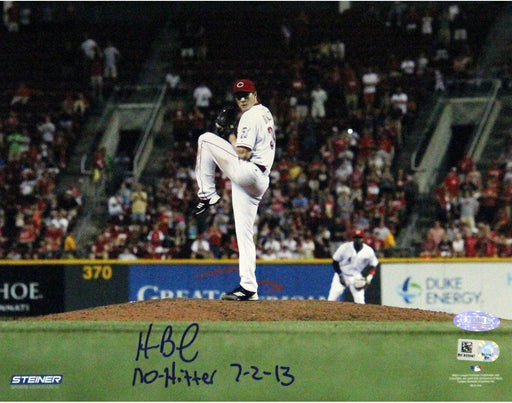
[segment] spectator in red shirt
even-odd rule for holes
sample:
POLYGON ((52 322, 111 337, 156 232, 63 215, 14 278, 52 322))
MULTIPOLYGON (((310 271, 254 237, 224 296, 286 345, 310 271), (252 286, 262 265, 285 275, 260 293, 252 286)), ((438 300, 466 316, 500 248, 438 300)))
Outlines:
POLYGON ((178 101, 177 105, 174 108, 170 108, 165 118, 171 121, 173 128, 173 133, 175 133, 176 138, 188 138, 189 122, 189 117, 188 112, 185 107, 182 101, 178 101))
POLYGON ((91 257, 93 259, 108 259, 109 257, 110 247, 110 243, 104 234, 100 234, 97 239, 96 242, 92 245, 91 252, 92 252, 91 257))
POLYGON ((387 220, 392 223, 399 227, 404 216, 406 211, 406 202, 403 190, 395 193, 392 197, 390 197, 387 203, 385 215, 387 220))
POLYGON ((466 176, 474 169, 474 161, 470 157, 466 155, 464 158, 459 161, 458 168, 461 173, 466 176))
POLYGON ((470 227, 466 227, 464 231, 465 256, 468 257, 475 257, 479 256, 479 237, 477 237, 475 233, 468 228, 470 227))
POLYGON ((355 166, 351 175, 350 176, 350 188, 355 189, 359 188, 363 185, 365 168, 364 162, 358 161, 358 162, 355 166))
POLYGON ((371 155, 372 151, 376 149, 376 145, 372 135, 366 128, 364 131, 363 129, 362 135, 358 142, 359 151, 359 155, 363 160, 363 161, 367 159, 371 155))
POLYGON ((449 194, 446 189, 446 185, 443 181, 436 189, 435 198, 438 208, 437 215, 440 221, 447 222, 451 218, 452 214, 453 205, 449 194))
POLYGON ((214 258, 218 259, 222 257, 222 239, 223 235, 216 221, 213 221, 212 225, 207 231, 206 235, 210 244, 210 248, 214 258))
POLYGON ((237 242, 236 237, 235 235, 232 235, 228 238, 226 238, 223 249, 225 253, 226 258, 233 259, 239 258, 238 257, 238 246, 237 242))
POLYGON ((346 106, 349 111, 352 110, 358 109, 359 105, 359 95, 361 88, 361 84, 359 79, 357 75, 354 70, 348 62, 346 62, 343 69, 342 73, 343 87, 345 99, 346 106))
POLYGON ((26 105, 30 100, 34 92, 32 89, 27 86, 25 82, 21 82, 15 91, 13 96, 11 100, 11 106, 20 105, 26 105))
POLYGON ((365 193, 366 199, 370 201, 375 203, 378 200, 380 191, 378 176, 374 173, 373 173, 367 177, 366 184, 365 193))
POLYGON ((498 244, 499 238, 496 232, 492 231, 489 225, 484 225, 481 233, 480 240, 482 244, 481 252, 482 250, 482 256, 487 257, 498 257, 498 244))
POLYGON ((456 167, 452 167, 448 174, 447 175, 444 182, 445 183, 447 192, 451 199, 451 202, 454 203, 458 197, 459 195, 460 178, 459 178, 456 167))
POLYGON ((488 183, 491 183, 497 186, 499 185, 503 176, 503 171, 500 167, 497 161, 493 161, 491 164, 489 168, 486 172, 486 179, 488 183))
POLYGON ((475 191, 480 191, 482 187, 482 176, 479 170, 476 169, 476 167, 473 167, 467 174, 465 178, 465 182, 471 186, 475 191))
POLYGON ((486 185, 482 192, 481 196, 479 200, 480 204, 479 212, 477 217, 477 221, 483 221, 489 224, 494 222, 495 217, 498 203, 499 191, 493 181, 487 181, 486 185))
POLYGON ((44 238, 47 243, 48 247, 48 252, 51 253, 52 257, 57 258, 61 247, 63 235, 64 235, 62 229, 57 227, 54 223, 50 223, 45 231, 44 238))
POLYGON ((158 223, 155 223, 152 230, 148 233, 147 238, 149 242, 150 250, 156 250, 157 247, 161 247, 164 241, 165 237, 164 233, 160 230, 159 225, 158 223))
POLYGON ((350 149, 350 142, 347 138, 342 136, 338 136, 332 143, 335 157, 340 160, 353 160, 354 154, 350 149))
POLYGON ((390 165, 394 156, 395 151, 394 146, 394 141, 392 135, 388 129, 384 126, 380 126, 378 129, 377 140, 377 146, 379 150, 384 151, 386 156, 386 160, 390 165))
POLYGON ((20 230, 18 239, 20 243, 28 246, 29 250, 31 250, 32 246, 36 239, 36 233, 33 225, 29 222, 24 225, 20 230))

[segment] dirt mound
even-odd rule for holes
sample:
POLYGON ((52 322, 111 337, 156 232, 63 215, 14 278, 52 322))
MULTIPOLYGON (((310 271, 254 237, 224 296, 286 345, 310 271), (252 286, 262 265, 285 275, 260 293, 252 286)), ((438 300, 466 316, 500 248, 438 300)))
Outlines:
POLYGON ((160 299, 97 307, 58 314, 54 314, 37 317, 29 320, 61 320, 118 321, 287 321, 346 321, 350 320, 367 321, 453 321, 454 315, 446 313, 366 304, 345 303, 314 300, 286 300, 239 302, 202 299, 160 299))

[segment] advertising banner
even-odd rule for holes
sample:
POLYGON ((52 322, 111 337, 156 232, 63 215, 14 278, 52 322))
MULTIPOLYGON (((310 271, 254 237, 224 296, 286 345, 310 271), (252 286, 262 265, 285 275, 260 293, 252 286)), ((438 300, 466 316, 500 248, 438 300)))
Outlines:
POLYGON ((382 304, 390 306, 422 309, 452 313, 458 313, 466 311, 484 311, 505 319, 512 319, 512 263, 508 262, 492 263, 465 262, 453 263, 434 263, 430 262, 410 264, 404 263, 382 265, 381 279, 382 304))
MULTIPOLYGON (((199 298, 218 299, 225 292, 229 292, 239 284, 238 264, 201 264, 162 265, 152 265, 151 267, 143 265, 130 265, 129 284, 129 291, 130 301, 164 298, 199 298)), ((260 299, 326 299, 328 294, 333 274, 332 268, 325 264, 259 264, 257 270, 259 288, 258 292, 260 299)))
POLYGON ((4 265, 0 267, 0 316, 32 316, 64 312, 64 272, 62 266, 47 265, 43 266, 33 265, 4 265))

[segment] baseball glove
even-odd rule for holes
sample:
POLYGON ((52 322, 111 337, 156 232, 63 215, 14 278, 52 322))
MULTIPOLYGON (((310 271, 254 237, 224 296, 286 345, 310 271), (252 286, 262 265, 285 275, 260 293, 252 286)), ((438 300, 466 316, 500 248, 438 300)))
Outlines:
POLYGON ((217 134, 226 139, 228 139, 230 134, 235 132, 236 128, 237 118, 237 108, 233 105, 227 105, 222 108, 216 119, 215 123, 217 134))
POLYGON ((354 287, 359 290, 364 288, 367 286, 367 282, 365 278, 356 278, 354 281, 354 287))

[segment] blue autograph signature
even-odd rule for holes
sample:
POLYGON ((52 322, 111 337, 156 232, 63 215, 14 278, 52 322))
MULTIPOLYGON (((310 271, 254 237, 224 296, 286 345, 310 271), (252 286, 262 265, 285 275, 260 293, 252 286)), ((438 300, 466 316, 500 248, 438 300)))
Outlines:
MULTIPOLYGON (((199 335, 199 324, 191 323, 180 336, 175 333, 172 325, 167 326, 161 334, 153 333, 153 324, 149 324, 147 331, 140 331, 135 358, 136 362, 148 360, 152 357, 157 356, 174 359, 168 365, 160 369, 153 368, 149 370, 138 367, 134 368, 132 386, 141 385, 149 385, 156 382, 162 384, 166 388, 176 385, 183 385, 188 387, 214 384, 215 375, 221 372, 217 369, 207 371, 190 368, 189 364, 197 360, 200 352, 193 346, 199 335)), ((266 379, 272 379, 282 386, 289 386, 295 382, 295 377, 288 366, 276 365, 271 368, 260 369, 257 365, 246 365, 239 363, 230 363, 230 367, 236 370, 234 374, 231 370, 229 377, 238 384, 245 379, 249 381, 262 381, 266 379)))

